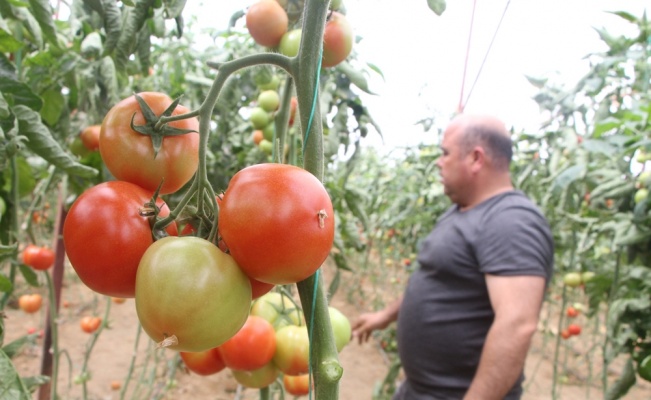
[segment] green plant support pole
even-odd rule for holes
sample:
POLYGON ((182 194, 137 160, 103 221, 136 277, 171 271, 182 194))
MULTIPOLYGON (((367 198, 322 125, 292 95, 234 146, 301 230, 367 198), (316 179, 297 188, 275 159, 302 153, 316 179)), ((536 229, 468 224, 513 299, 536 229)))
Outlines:
MULTIPOLYGON (((329 0, 311 0, 306 2, 303 18, 302 37, 298 56, 292 60, 298 100, 301 124, 304 140, 303 167, 322 181, 324 173, 324 157, 322 123, 318 98, 318 76, 323 36, 329 4, 329 0)), ((311 333, 310 340, 310 361, 315 383, 315 398, 322 400, 333 400, 338 398, 338 384, 343 372, 338 357, 330 322, 327 301, 323 287, 323 282, 318 273, 297 284, 297 285, 308 328, 311 333)))

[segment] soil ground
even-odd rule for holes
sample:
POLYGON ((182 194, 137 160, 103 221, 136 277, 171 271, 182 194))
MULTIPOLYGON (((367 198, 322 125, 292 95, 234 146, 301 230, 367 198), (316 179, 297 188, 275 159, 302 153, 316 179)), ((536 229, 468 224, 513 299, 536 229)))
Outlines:
MULTIPOLYGON (((175 352, 167 350, 152 351, 153 342, 143 333, 136 342, 138 323, 133 299, 121 304, 111 303, 108 328, 100 334, 88 361, 88 369, 91 374, 86 384, 88 399, 111 400, 120 399, 121 388, 128 387, 126 399, 147 399, 158 393, 164 393, 163 399, 258 399, 257 390, 239 388, 228 370, 207 377, 191 374, 179 367, 171 379, 166 378, 175 352), (127 384, 126 379, 134 355, 135 361, 131 381, 127 384)), ((62 306, 58 320, 59 347, 63 352, 60 362, 58 390, 61 400, 83 399, 82 384, 74 382, 82 370, 84 354, 92 336, 81 331, 78 321, 85 315, 102 315, 109 301, 106 297, 95 295, 76 279, 73 274, 67 272, 62 293, 62 306)), ((340 361, 345 371, 340 382, 340 400, 371 399, 376 385, 384 379, 390 367, 390 359, 377 338, 365 344, 349 343, 340 354, 340 361)), ((579 345, 585 343, 577 340, 576 345, 564 345, 562 355, 565 367, 559 365, 558 398, 570 400, 589 398, 603 398, 600 382, 599 365, 601 358, 578 349, 579 345)), ((553 342, 541 329, 535 336, 526 367, 526 393, 523 400, 536 400, 551 399, 554 371, 553 342)), ((376 288, 372 294, 359 289, 369 282, 366 278, 346 273, 342 285, 330 302, 352 320, 361 312, 367 310, 378 295, 388 297, 397 294, 394 287, 376 288)), ((35 328, 40 331, 44 324, 45 314, 44 309, 35 314, 26 314, 17 309, 7 309, 5 322, 6 332, 5 344, 35 328)), ((22 377, 39 374, 42 351, 42 339, 38 339, 35 343, 26 347, 13 361, 22 377)), ((636 384, 624 398, 632 400, 651 400, 651 384, 643 382, 636 384)), ((609 370, 609 380, 614 380, 620 370, 615 362, 609 370)), ((21 289, 25 292, 39 291, 44 294, 42 289, 31 290, 25 286, 21 289)), ((390 282, 400 282, 400 279, 391 278, 390 282)))

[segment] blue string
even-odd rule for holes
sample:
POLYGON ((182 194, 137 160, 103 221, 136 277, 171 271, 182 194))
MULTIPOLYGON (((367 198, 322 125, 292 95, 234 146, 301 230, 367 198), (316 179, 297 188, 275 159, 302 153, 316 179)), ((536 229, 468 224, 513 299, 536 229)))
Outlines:
POLYGON ((311 110, 305 135, 302 152, 305 153, 305 150, 315 112, 316 104, 318 96, 317 95, 319 87, 320 79, 320 74, 322 62, 323 52, 323 47, 321 46, 319 59, 318 64, 316 80, 315 82, 314 95, 312 102, 311 110))

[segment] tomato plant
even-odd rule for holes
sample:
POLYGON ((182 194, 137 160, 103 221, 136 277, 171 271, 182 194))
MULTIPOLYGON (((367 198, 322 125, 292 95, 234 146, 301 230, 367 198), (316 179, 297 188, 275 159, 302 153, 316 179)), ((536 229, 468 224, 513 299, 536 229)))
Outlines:
MULTIPOLYGON (((96 292, 113 297, 134 297, 136 273, 141 257, 153 241, 149 219, 141 214, 145 204, 151 200, 152 192, 131 183, 119 181, 110 181, 92 187, 84 192, 75 200, 66 217, 63 230, 64 245, 69 261, 83 283, 96 292)), ((169 208, 160 200, 156 203, 160 210, 160 216, 169 215, 169 208)), ((176 224, 171 224, 167 230, 168 234, 177 235, 176 224)))
POLYGON ((251 286, 247 277, 239 268, 232 257, 224 253, 209 241, 194 236, 176 237, 170 236, 159 240, 152 244, 143 255, 137 271, 135 297, 137 315, 145 332, 155 341, 166 347, 180 351, 204 351, 219 346, 236 334, 248 318, 251 301, 251 286))
POLYGON ((270 47, 274 47, 278 45, 283 34, 287 31, 288 23, 288 16, 284 9, 274 0, 259 0, 248 8, 246 15, 246 26, 250 34, 256 43, 262 46, 270 47))
POLYGON ((326 68, 335 66, 345 60, 351 52, 353 43, 352 28, 344 15, 336 11, 331 13, 330 18, 325 27, 323 42, 323 55, 322 66, 326 68))
POLYGON ((27 313, 35 313, 40 310, 43 300, 41 294, 26 294, 19 297, 18 302, 19 308, 23 311, 27 313))
POLYGON ((250 315, 245 323, 237 333, 218 348, 225 365, 231 369, 252 371, 261 368, 270 362, 276 349, 276 344, 275 331, 272 325, 266 320, 261 317, 250 315))
POLYGON ((55 259, 55 253, 50 249, 46 247, 41 247, 34 245, 29 245, 23 250, 22 257, 22 262, 36 270, 46 270, 50 268, 53 264, 55 259))
POLYGON ((288 393, 294 396, 304 396, 309 394, 310 388, 310 374, 291 375, 285 374, 283 377, 283 385, 287 393, 288 393))
POLYGON ((273 357, 273 362, 279 370, 285 374, 292 375, 304 374, 309 372, 309 340, 308 331, 306 326, 289 325, 276 330, 276 351, 273 357))
MULTIPOLYGON (((175 192, 191 179, 197 169, 198 163, 199 125, 196 117, 171 122, 159 131, 153 128, 157 120, 146 120, 144 112, 135 95, 124 99, 111 108, 102 122, 99 147, 102 158, 108 170, 119 180, 128 181, 154 192, 163 181, 159 194, 165 194, 175 192), (196 131, 172 136, 157 136, 174 129, 196 131), (148 134, 143 134, 133 129, 130 125, 131 120, 136 127, 140 126, 148 134), (158 142, 160 149, 154 149, 158 142)), ((138 94, 156 116, 161 116, 172 103, 172 99, 164 93, 144 92, 138 94)), ((185 114, 189 111, 186 107, 179 105, 171 111, 171 115, 185 114)))
POLYGON ((247 275, 260 281, 277 284, 286 284, 301 281, 314 273, 328 256, 334 239, 334 212, 327 192, 319 180, 304 169, 290 165, 269 163, 251 166, 243 169, 233 176, 223 197, 219 217, 219 232, 230 253, 247 275), (260 199, 266 200, 262 205, 260 199))
POLYGON ((100 137, 101 125, 90 125, 82 130, 80 133, 80 139, 85 148, 91 151, 95 151, 99 150, 99 143, 100 137))
POLYGON ((84 316, 80 321, 80 326, 83 331, 87 333, 92 333, 96 331, 100 326, 102 322, 102 319, 98 317, 84 316))
POLYGON ((203 351, 197 352, 178 352, 185 365, 189 370, 199 375, 205 376, 214 374, 219 372, 226 368, 218 348, 214 348, 203 351))

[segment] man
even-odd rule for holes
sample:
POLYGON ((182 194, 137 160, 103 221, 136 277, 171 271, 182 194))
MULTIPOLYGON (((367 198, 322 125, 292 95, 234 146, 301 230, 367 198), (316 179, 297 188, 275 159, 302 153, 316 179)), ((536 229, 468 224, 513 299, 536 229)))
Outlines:
POLYGON ((403 296, 385 309, 374 313, 362 314, 353 325, 353 335, 361 343, 368 340, 372 331, 384 328, 397 319, 398 349, 406 378, 393 399, 463 399, 468 400, 519 399, 522 393, 523 369, 532 336, 536 330, 545 289, 553 268, 553 241, 547 221, 531 201, 512 186, 509 169, 512 153, 511 139, 505 125, 495 117, 463 114, 452 120, 444 133, 441 156, 437 163, 445 193, 455 203, 439 219, 434 229, 424 241, 418 256, 420 268, 413 272, 403 296))

